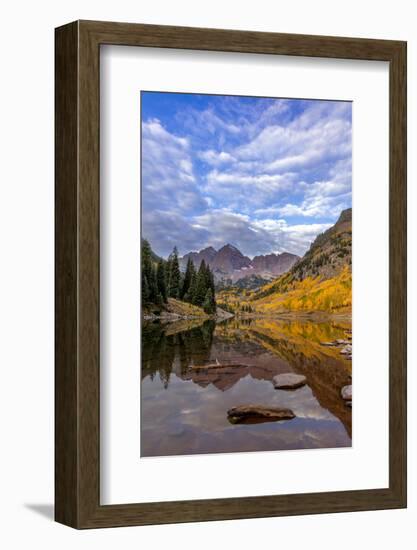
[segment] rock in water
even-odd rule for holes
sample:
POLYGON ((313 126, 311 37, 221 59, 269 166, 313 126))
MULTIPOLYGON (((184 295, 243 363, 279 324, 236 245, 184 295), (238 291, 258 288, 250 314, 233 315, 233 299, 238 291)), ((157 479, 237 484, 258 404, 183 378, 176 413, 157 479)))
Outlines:
POLYGON ((306 378, 305 376, 293 373, 286 373, 284 374, 280 374, 273 377, 273 382, 275 389, 296 389, 305 385, 306 383, 306 378))
POLYGON ((340 354, 351 355, 352 353, 352 346, 351 344, 347 344, 340 352, 340 354))
POLYGON ((233 407, 227 411, 229 421, 233 423, 241 423, 253 421, 276 421, 293 419, 295 415, 292 410, 286 408, 274 407, 268 407, 261 405, 243 405, 241 406, 233 407))
POLYGON ((348 401, 352 401, 352 385, 346 385, 348 386, 344 386, 341 390, 341 395, 344 400, 348 401))
POLYGON ((194 365, 190 367, 193 370, 210 370, 210 369, 214 370, 219 369, 217 370, 226 369, 230 369, 244 367, 249 368, 250 366, 251 365, 239 364, 226 364, 228 363, 223 364, 218 362, 214 363, 205 365, 194 365))

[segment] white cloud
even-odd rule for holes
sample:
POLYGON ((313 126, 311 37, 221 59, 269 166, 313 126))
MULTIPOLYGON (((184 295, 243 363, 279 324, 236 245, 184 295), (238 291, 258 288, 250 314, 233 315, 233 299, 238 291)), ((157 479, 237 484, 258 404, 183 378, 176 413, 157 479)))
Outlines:
POLYGON ((350 123, 345 120, 324 120, 309 128, 295 128, 291 125, 287 126, 281 126, 275 125, 266 127, 250 142, 239 147, 235 153, 238 158, 246 160, 258 159, 266 163, 265 169, 272 171, 286 170, 308 166, 328 157, 335 158, 349 154, 350 150, 350 123))
POLYGON ((192 168, 192 164, 190 159, 186 158, 180 160, 180 167, 182 171, 189 175, 193 177, 192 172, 193 172, 192 168))
POLYGON ((147 120, 142 127, 142 172, 144 227, 151 242, 162 243, 159 253, 168 254, 175 243, 182 253, 203 248, 208 245, 219 247, 229 242, 248 255, 287 251, 303 255, 317 234, 329 227, 343 209, 351 206, 351 134, 350 103, 321 101, 300 103, 299 112, 289 107, 291 100, 271 100, 265 109, 265 103, 245 103, 229 96, 215 108, 210 107, 202 111, 191 108, 181 113, 182 136, 169 132, 158 119, 147 120), (292 218, 304 218, 329 222, 308 224, 290 223, 292 218), (197 158, 205 163, 194 162, 197 158))
MULTIPOLYGON (((254 221, 247 215, 222 209, 208 211, 202 215, 193 217, 191 227, 195 232, 195 239, 192 246, 183 251, 198 250, 208 246, 219 248, 227 243, 234 245, 243 253, 251 257, 258 254, 289 252, 303 255, 317 235, 333 224, 289 224, 283 219, 266 219, 254 221)), ((192 231, 188 236, 191 240, 192 231)))
POLYGON ((157 118, 142 123, 142 185, 143 209, 150 209, 171 208, 173 203, 178 208, 184 210, 206 207, 207 203, 202 197, 193 169, 192 156, 189 139, 177 136, 167 131, 157 118))
POLYGON ((281 210, 281 206, 269 206, 271 207, 261 208, 257 209, 254 211, 255 215, 264 217, 266 216, 270 216, 279 215, 281 210))
POLYGON ((163 143, 171 148, 174 144, 184 148, 188 148, 189 143, 186 138, 178 137, 171 134, 163 127, 158 119, 152 119, 147 122, 143 123, 142 128, 142 138, 150 138, 156 140, 161 144, 163 143))
MULTIPOLYGON (((251 121, 246 118, 242 124, 242 133, 252 137, 248 141, 242 140, 234 147, 219 152, 212 148, 199 152, 199 157, 214 168, 207 174, 205 190, 207 194, 218 198, 217 205, 229 200, 235 209, 243 210, 250 202, 259 210, 275 206, 277 215, 313 217, 333 216, 338 207, 348 207, 349 197, 344 200, 327 199, 327 197, 345 194, 351 190, 351 135, 350 104, 342 102, 308 102, 302 114, 289 121, 284 118, 289 110, 289 100, 275 100, 268 108, 256 113, 257 107, 252 107, 252 112, 243 109, 244 113, 251 121), (312 175, 322 178, 308 183, 312 175), (282 123, 275 123, 282 116, 282 123)), ((226 104, 237 113, 238 103, 230 99, 226 104)), ((216 124, 222 126, 219 122, 220 117, 216 115, 216 124)), ((208 115, 204 111, 203 118, 208 115)))
POLYGON ((226 152, 225 151, 217 152, 211 149, 199 152, 198 155, 203 161, 210 165, 216 166, 230 162, 235 160, 233 156, 226 152))
POLYGON ((214 112, 214 109, 210 108, 200 111, 192 108, 181 113, 181 122, 187 129, 193 137, 202 139, 202 144, 207 144, 207 140, 209 136, 216 136, 216 139, 221 142, 224 141, 227 136, 236 136, 240 134, 242 129, 240 125, 235 124, 226 120, 214 112))
POLYGON ((297 224, 293 225, 289 224, 283 219, 264 219, 253 222, 253 225, 273 235, 280 251, 286 251, 298 254, 301 256, 305 253, 317 235, 331 227, 332 223, 312 224, 297 224))
POLYGON ((210 132, 214 132, 219 128, 233 134, 238 134, 241 130, 239 126, 225 121, 214 113, 213 109, 207 109, 201 113, 201 118, 203 123, 210 132))
POLYGON ((329 217, 334 218, 344 209, 350 207, 351 203, 351 188, 350 181, 317 181, 310 184, 303 182, 299 184, 300 188, 304 190, 303 199, 299 204, 287 203, 282 206, 278 206, 274 209, 278 215, 290 217, 297 216, 321 218, 329 217))
POLYGON ((213 190, 217 189, 221 186, 232 186, 236 189, 237 186, 249 186, 265 192, 269 194, 283 188, 288 188, 291 182, 286 174, 278 175, 262 174, 244 174, 237 172, 222 172, 217 170, 213 170, 207 176, 208 188, 213 190))
POLYGON ((343 202, 338 196, 336 202, 333 198, 325 197, 317 197, 303 202, 299 205, 289 203, 278 209, 279 215, 289 217, 299 216, 317 218, 323 218, 330 217, 335 218, 343 210, 349 207, 350 201, 347 196, 343 202))

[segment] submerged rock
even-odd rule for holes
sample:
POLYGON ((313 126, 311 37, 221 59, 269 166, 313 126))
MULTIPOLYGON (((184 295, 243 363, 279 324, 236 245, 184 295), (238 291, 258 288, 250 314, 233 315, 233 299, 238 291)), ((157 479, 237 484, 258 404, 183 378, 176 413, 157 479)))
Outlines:
POLYGON ((274 407, 268 407, 261 405, 244 405, 240 406, 234 407, 227 411, 228 418, 231 423, 241 423, 255 421, 272 421, 287 420, 295 418, 295 415, 292 410, 286 408, 274 407))
POLYGON ((352 385, 346 385, 348 386, 344 386, 341 390, 341 395, 344 400, 348 401, 352 401, 352 385))
POLYGON ((306 376, 293 373, 283 373, 285 374, 280 374, 273 377, 273 382, 275 389, 296 389, 305 385, 306 383, 306 376))
POLYGON ((205 370, 214 369, 212 370, 218 369, 222 370, 227 369, 242 368, 242 367, 246 368, 250 368, 250 365, 242 364, 229 364, 227 363, 223 364, 216 361, 216 363, 209 364, 203 365, 192 365, 190 368, 193 370, 205 370))

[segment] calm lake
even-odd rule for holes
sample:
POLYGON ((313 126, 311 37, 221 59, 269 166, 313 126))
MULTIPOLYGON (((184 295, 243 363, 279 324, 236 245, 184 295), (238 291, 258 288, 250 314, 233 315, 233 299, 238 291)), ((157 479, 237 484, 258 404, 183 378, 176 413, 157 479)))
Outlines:
POLYGON ((352 328, 349 319, 329 319, 317 321, 309 319, 233 318, 217 324, 213 321, 179 321, 163 325, 157 322, 144 324, 142 330, 141 406, 141 457, 210 453, 346 447, 351 445, 351 411, 340 396, 341 387, 351 383, 351 361, 340 354, 340 348, 322 346, 321 342, 344 338, 346 329, 352 328), (291 420, 246 424, 230 424, 227 415, 228 408, 248 404, 285 407, 291 408, 297 417, 291 420), (286 372, 294 372, 307 376, 307 385, 295 390, 275 390, 272 381, 274 375, 286 372), (243 366, 221 369, 193 370, 193 367, 217 362, 223 365, 238 364, 243 366))

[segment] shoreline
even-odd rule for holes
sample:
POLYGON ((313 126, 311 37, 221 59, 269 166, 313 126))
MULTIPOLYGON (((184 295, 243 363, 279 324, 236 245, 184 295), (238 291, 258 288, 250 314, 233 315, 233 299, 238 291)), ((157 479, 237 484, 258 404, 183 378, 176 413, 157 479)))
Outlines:
POLYGON ((298 311, 287 311, 289 312, 266 313, 243 313, 233 314, 226 312, 219 314, 191 315, 183 315, 164 311, 161 315, 149 314, 142 315, 142 322, 157 321, 168 323, 183 320, 200 320, 203 322, 207 320, 212 320, 219 322, 234 318, 235 319, 298 319, 310 320, 314 322, 324 321, 328 319, 352 322, 352 312, 337 313, 321 311, 308 312, 298 311))
POLYGON ((175 313, 169 312, 164 312, 160 315, 152 314, 148 314, 142 315, 142 321, 149 321, 174 322, 182 320, 200 320, 203 322, 209 320, 221 321, 233 318, 235 315, 230 313, 216 314, 194 315, 183 315, 175 313))
POLYGON ((269 319, 278 318, 282 319, 289 318, 299 319, 302 318, 307 320, 336 319, 352 321, 352 312, 330 312, 317 310, 312 312, 302 311, 285 311, 273 313, 250 313, 236 314, 235 317, 247 319, 254 318, 258 319, 261 318, 265 318, 269 319))

